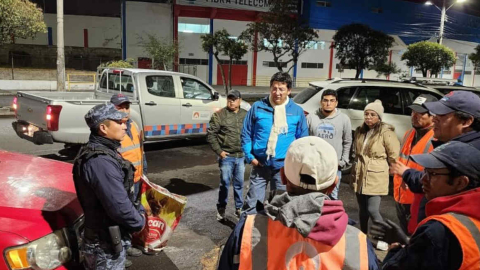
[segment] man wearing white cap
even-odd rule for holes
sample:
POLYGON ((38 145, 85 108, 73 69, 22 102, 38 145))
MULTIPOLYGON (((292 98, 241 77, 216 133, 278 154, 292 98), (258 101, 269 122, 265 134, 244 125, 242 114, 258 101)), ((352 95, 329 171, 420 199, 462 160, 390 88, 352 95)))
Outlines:
POLYGON ((328 197, 336 185, 337 180, 338 161, 335 148, 321 138, 311 136, 298 139, 291 144, 287 152, 284 167, 280 170, 282 183, 286 185, 286 192, 276 191, 276 195, 266 205, 257 204, 256 214, 252 213, 243 214, 227 242, 221 256, 218 269, 312 269, 378 269, 378 262, 371 243, 362 232, 348 224, 348 217, 343 207, 342 201, 332 200, 328 197))

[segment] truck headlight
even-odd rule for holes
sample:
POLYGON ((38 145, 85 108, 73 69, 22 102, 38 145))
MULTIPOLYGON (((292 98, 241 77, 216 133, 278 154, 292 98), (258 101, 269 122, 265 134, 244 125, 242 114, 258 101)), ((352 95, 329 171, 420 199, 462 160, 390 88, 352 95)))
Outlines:
POLYGON ((39 270, 48 270, 56 268, 71 259, 71 251, 67 244, 66 235, 66 231, 62 230, 58 230, 52 233, 25 245, 7 249, 5 254, 9 265, 12 270, 31 268, 39 270))

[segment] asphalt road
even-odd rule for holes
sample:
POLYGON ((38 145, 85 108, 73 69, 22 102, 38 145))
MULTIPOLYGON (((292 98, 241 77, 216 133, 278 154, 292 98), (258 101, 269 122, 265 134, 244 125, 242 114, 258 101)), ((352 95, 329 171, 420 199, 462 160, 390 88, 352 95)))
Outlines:
MULTIPOLYGON (((230 190, 230 201, 227 211, 228 222, 220 223, 216 221, 216 201, 218 192, 219 172, 215 156, 204 140, 183 140, 179 141, 165 142, 146 145, 146 153, 148 164, 148 176, 150 180, 167 188, 172 192, 187 196, 188 200, 187 206, 178 227, 163 252, 155 256, 144 256, 131 259, 134 263, 130 270, 147 269, 160 269, 164 270, 177 269, 214 269, 218 256, 219 246, 225 242, 237 220, 233 214, 234 210, 232 195, 232 190, 230 190)), ((38 146, 17 137, 11 126, 12 118, 0 118, 0 149, 18 152, 71 162, 73 158, 60 155, 57 152, 63 148, 62 144, 38 146)), ((339 193, 349 217, 358 221, 358 210, 355 196, 344 177, 339 193)), ((396 221, 394 204, 391 196, 386 196, 382 198, 381 211, 383 217, 396 221)), ((251 169, 248 165, 245 174, 247 180, 251 169)), ((386 253, 378 252, 379 257, 383 258, 386 253)), ((245 190, 249 181, 245 181, 245 190)))

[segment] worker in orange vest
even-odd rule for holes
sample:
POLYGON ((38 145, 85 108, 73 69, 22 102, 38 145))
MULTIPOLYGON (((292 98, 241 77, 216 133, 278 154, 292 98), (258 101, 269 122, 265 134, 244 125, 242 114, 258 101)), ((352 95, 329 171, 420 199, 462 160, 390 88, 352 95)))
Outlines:
POLYGON ((340 200, 330 200, 329 195, 335 187, 338 180, 338 160, 335 149, 327 141, 315 136, 301 138, 293 142, 289 147, 284 162, 284 167, 280 171, 281 179, 286 188, 286 192, 276 190, 273 198, 263 206, 259 201, 257 207, 248 212, 243 213, 227 242, 221 256, 218 269, 224 270, 235 269, 243 270, 258 269, 278 270, 297 269, 360 269, 364 270, 380 268, 372 244, 360 230, 348 224, 348 217, 340 200))
POLYGON ((480 211, 478 211, 478 203, 480 199, 480 151, 470 144, 457 141, 451 141, 438 147, 431 153, 412 156, 413 161, 425 168, 425 175, 422 179, 423 190, 428 201, 426 205, 426 219, 420 222, 410 240, 399 237, 402 233, 400 228, 390 221, 386 223, 378 222, 372 226, 371 234, 376 238, 381 239, 391 244, 389 252, 383 262, 383 270, 400 269, 407 269, 442 270, 446 269, 475 270, 480 269, 480 211))
MULTIPOLYGON (((131 162, 135 168, 134 179, 134 202, 139 203, 141 188, 141 178, 143 174, 147 175, 147 165, 145 155, 143 148, 143 135, 135 122, 130 118, 130 107, 131 103, 127 95, 120 93, 112 96, 110 101, 115 106, 117 110, 127 113, 129 118, 126 124, 127 126, 127 134, 121 142, 121 147, 119 151, 123 158, 131 162)), ((142 254, 141 250, 131 247, 127 249, 127 255, 135 257, 141 256, 142 254)))
POLYGON ((433 150, 432 140, 434 135, 433 126, 433 117, 423 105, 423 103, 428 102, 437 101, 437 98, 428 94, 422 94, 417 97, 409 108, 412 110, 411 115, 411 121, 413 128, 407 131, 403 137, 400 156, 396 163, 391 164, 391 171, 394 176, 394 187, 393 189, 397 215, 401 227, 406 234, 412 234, 417 225, 418 210, 423 194, 423 190, 410 190, 409 186, 403 181, 402 176, 397 168, 399 168, 399 162, 410 168, 422 171, 423 167, 412 161, 410 155, 429 153, 433 150))

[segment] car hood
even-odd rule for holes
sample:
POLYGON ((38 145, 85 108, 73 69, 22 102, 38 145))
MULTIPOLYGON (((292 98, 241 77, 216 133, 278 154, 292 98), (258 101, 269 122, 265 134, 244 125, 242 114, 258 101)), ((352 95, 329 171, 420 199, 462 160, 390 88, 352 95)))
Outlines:
POLYGON ((81 207, 76 196, 72 175, 72 165, 64 162, 4 151, 0 150, 0 231, 12 232, 31 240, 37 239, 53 231, 72 224, 83 214, 81 207))

